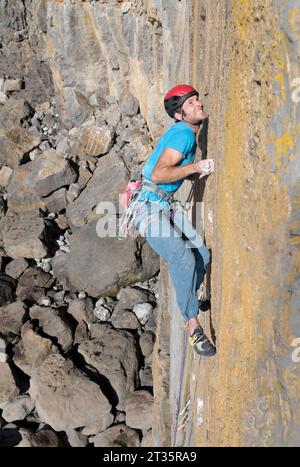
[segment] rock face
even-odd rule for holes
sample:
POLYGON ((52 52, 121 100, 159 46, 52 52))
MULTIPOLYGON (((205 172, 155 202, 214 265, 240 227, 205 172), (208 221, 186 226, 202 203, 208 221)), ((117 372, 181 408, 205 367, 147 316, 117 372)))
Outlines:
POLYGON ((14 302, 8 305, 0 307, 0 333, 5 334, 10 333, 19 334, 21 330, 25 316, 26 309, 23 303, 19 301, 20 302, 14 302))
POLYGON ((45 223, 38 210, 35 210, 17 215, 12 212, 8 213, 5 218, 5 224, 3 234, 3 239, 6 251, 11 258, 19 258, 23 257, 30 258, 44 258, 47 254, 47 248, 43 241, 43 237, 45 236, 45 223))
MULTIPOLYGON (((138 246, 135 240, 131 238, 121 241, 115 238, 99 238, 96 230, 97 224, 95 221, 90 223, 76 230, 70 239, 70 254, 67 267, 68 273, 68 280, 76 290, 83 290, 93 297, 98 297, 101 295, 116 295, 120 287, 137 282, 142 278, 146 279, 149 277, 144 277, 144 271, 137 259, 138 251, 138 246), (82 265, 78 270, 78 264, 82 265)), ((157 265, 157 256, 153 253, 151 258, 153 273, 156 269, 157 265)))
POLYGON ((30 310, 30 316, 32 319, 37 320, 44 333, 50 336, 55 339, 62 348, 65 351, 70 348, 73 342, 72 330, 69 324, 60 317, 58 311, 49 307, 33 306, 30 310))
MULTIPOLYGON (((165 91, 180 81, 193 84, 210 116, 197 140, 201 154, 216 159, 216 174, 201 182, 194 199, 204 204, 194 206, 192 218, 204 214, 205 240, 212 252, 212 268, 206 276, 207 293, 211 293, 211 311, 203 317, 203 326, 216 338, 217 356, 209 361, 187 358, 181 404, 183 411, 189 393, 194 421, 177 433, 177 445, 214 446, 299 446, 300 433, 299 366, 299 191, 299 8, 297 0, 224 1, 190 0, 81 1, 65 0, 18 2, 0 1, 1 54, 0 61, 0 255, 1 276, 0 281, 0 306, 14 305, 2 316, 1 359, 14 358, 19 388, 6 361, 0 363, 0 401, 9 408, 19 391, 25 397, 30 375, 39 413, 32 412, 26 419, 33 429, 6 426, 0 418, 0 444, 32 446, 60 445, 60 437, 49 428, 35 432, 41 421, 66 432, 61 438, 74 446, 90 444, 107 446, 172 445, 180 375, 179 361, 183 351, 184 325, 163 263, 159 296, 116 298, 120 287, 147 280, 157 273, 160 265, 148 245, 132 240, 115 244, 113 239, 95 238, 91 224, 105 214, 96 209, 100 202, 116 202, 129 177, 139 176, 143 163, 163 130, 171 123, 164 111, 162 100, 165 91), (129 402, 135 391, 152 385, 150 366, 153 358, 154 395, 151 430, 135 431, 124 423, 141 426, 144 420, 130 421, 136 414, 129 402), (159 297, 160 312, 151 314, 146 324, 137 324, 132 314, 143 303, 154 307, 159 297), (98 401, 102 390, 114 401, 95 414, 87 401, 98 401), (18 312, 21 299, 31 308, 41 305, 51 310, 46 318, 39 308, 34 314, 18 312), (69 415, 66 398, 72 378, 86 393, 71 393, 72 409, 69 415), (57 234, 47 236, 48 219, 53 221, 64 240, 49 249, 57 234), (109 294, 113 299, 94 310, 95 300, 109 294), (93 306, 73 307, 68 314, 68 305, 84 299, 93 306), (72 328, 76 345, 72 345, 65 318, 72 328), (158 329, 153 351, 150 333, 158 329), (37 267, 43 267, 45 274, 34 275, 37 267), (13 258, 26 262, 9 265, 13 258), (111 320, 94 326, 98 319, 111 320), (124 334, 123 325, 132 331, 124 334)), ((188 185, 179 194, 184 200, 188 185)))
POLYGON ((147 430, 151 429, 152 423, 153 396, 149 392, 140 390, 134 392, 128 399, 126 405, 126 424, 132 428, 134 428, 147 431, 147 430))
POLYGON ((75 368, 70 360, 65 360, 62 356, 53 354, 45 360, 43 365, 37 370, 31 381, 29 393, 35 402, 40 419, 51 426, 55 431, 65 431, 84 426, 91 422, 96 421, 104 414, 108 413, 111 407, 98 386, 98 385, 89 380, 85 375, 75 368))
POLYGON ((28 162, 15 169, 8 185, 8 205, 11 210, 17 213, 21 213, 35 209, 44 207, 46 202, 41 198, 46 196, 65 185, 69 185, 75 181, 77 177, 76 173, 67 160, 62 157, 53 149, 48 149, 41 156, 32 162, 28 162))
POLYGON ((31 398, 28 396, 20 396, 10 401, 7 405, 6 403, 2 413, 2 417, 8 422, 13 422, 18 420, 22 420, 34 409, 35 405, 31 398))
POLYGON ((112 154, 100 160, 94 173, 92 178, 88 183, 86 187, 73 203, 71 203, 67 209, 67 214, 70 224, 77 227, 86 223, 96 217, 96 212, 93 216, 92 210, 96 208, 99 203, 104 202, 115 202, 117 204, 119 197, 126 185, 129 177, 129 174, 124 163, 120 157, 112 154))
POLYGON ((10 368, 9 364, 4 362, 0 362, 0 408, 3 409, 7 403, 11 401, 19 392, 18 388, 16 385, 15 379, 10 368))
POLYGON ((112 387, 111 395, 115 401, 119 410, 124 411, 126 400, 129 395, 136 388, 138 363, 136 355, 134 336, 127 332, 103 328, 100 324, 92 327, 92 340, 84 342, 79 346, 79 353, 82 354, 86 362, 98 370, 99 373, 108 379, 112 387))
POLYGON ((14 355, 13 359, 15 364, 22 369, 25 374, 32 376, 44 362, 49 355, 58 352, 57 348, 53 345, 51 341, 38 335, 35 331, 33 326, 27 321, 22 328, 21 335, 22 340, 14 348, 14 355))
POLYGON ((92 438, 91 439, 95 447, 140 447, 139 435, 136 431, 128 427, 124 424, 120 424, 115 426, 108 429, 92 438))

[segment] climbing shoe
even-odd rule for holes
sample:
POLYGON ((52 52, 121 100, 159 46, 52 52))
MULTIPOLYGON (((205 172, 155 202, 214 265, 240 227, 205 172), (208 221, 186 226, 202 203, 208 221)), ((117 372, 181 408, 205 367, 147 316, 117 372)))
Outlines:
POLYGON ((203 328, 201 327, 197 327, 194 331, 192 335, 193 336, 189 336, 189 343, 198 354, 202 356, 214 356, 216 353, 216 349, 210 342, 204 333, 203 328))

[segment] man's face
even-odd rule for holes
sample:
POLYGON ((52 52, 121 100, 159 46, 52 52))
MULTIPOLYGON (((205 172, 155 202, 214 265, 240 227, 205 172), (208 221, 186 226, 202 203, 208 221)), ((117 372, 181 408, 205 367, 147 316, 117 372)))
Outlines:
POLYGON ((185 115, 184 119, 185 118, 189 121, 195 124, 199 124, 199 123, 207 118, 207 114, 205 113, 203 109, 203 105, 200 101, 198 97, 198 96, 195 95, 187 99, 184 103, 182 107, 182 109, 185 115))

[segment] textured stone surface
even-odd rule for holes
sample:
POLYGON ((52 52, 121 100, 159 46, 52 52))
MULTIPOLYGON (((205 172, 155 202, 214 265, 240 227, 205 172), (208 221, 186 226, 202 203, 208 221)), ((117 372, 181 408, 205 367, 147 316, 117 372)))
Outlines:
POLYGON ((47 254, 47 249, 42 240, 45 232, 45 224, 43 218, 41 218, 37 209, 32 211, 26 212, 18 215, 11 212, 7 213, 5 220, 5 224, 3 234, 4 245, 8 255, 13 258, 44 258, 47 254))
POLYGON ((124 424, 118 424, 93 437, 90 438, 90 441, 93 442, 95 447, 140 447, 140 444, 138 432, 128 427, 124 424))
POLYGON ((19 334, 21 330, 25 316, 26 309, 23 303, 19 301, 0 307, 0 333, 6 334, 11 332, 15 334, 19 334))
POLYGON ((17 386, 9 364, 4 362, 0 362, 0 407, 1 409, 19 393, 18 387, 17 386))
POLYGON ((26 322, 22 328, 21 335, 22 340, 14 347, 13 358, 14 363, 25 373, 32 376, 44 362, 50 354, 58 353, 58 349, 53 344, 50 340, 42 337, 37 334, 30 322, 26 322))
POLYGON ((100 216, 93 212, 100 202, 115 202, 117 207, 117 205, 119 198, 127 183, 129 175, 125 165, 121 158, 116 155, 107 155, 100 160, 92 177, 89 181, 86 187, 80 194, 67 208, 67 216, 70 224, 78 227, 86 223, 94 218, 99 218, 100 216))
POLYGON ((31 380, 29 393, 35 402, 37 411, 41 420, 48 424, 56 431, 65 431, 84 426, 98 420, 103 415, 109 412, 111 407, 107 400, 102 393, 98 385, 90 380, 74 366, 71 360, 66 360, 60 355, 51 354, 44 363, 35 373, 31 380))
POLYGON ((34 409, 35 405, 31 398, 28 396, 19 396, 12 400, 7 404, 5 406, 2 413, 2 417, 8 422, 14 422, 12 421, 22 420, 34 409))
POLYGON ((0 274, 0 306, 2 306, 10 303, 14 301, 15 297, 15 280, 11 277, 4 274, 0 274))
POLYGON ((136 353, 136 345, 133 336, 127 332, 108 329, 102 325, 93 325, 92 341, 84 341, 78 348, 79 353, 82 354, 86 362, 98 370, 99 373, 107 378, 112 388, 111 396, 119 410, 124 410, 126 400, 129 395, 136 388, 138 363, 136 353))
POLYGON ((59 437, 57 433, 52 430, 46 429, 42 429, 35 433, 29 430, 24 429, 20 429, 20 433, 23 439, 15 447, 37 447, 41 448, 44 447, 48 448, 53 447, 62 447, 63 444, 59 437))
POLYGON ((42 198, 65 185, 69 185, 76 180, 77 176, 74 170, 66 159, 61 156, 53 149, 48 149, 39 157, 33 161, 27 163, 15 169, 8 185, 8 205, 11 210, 18 213, 44 207, 46 202, 50 203, 51 199, 42 200, 42 198))
POLYGON ((68 280, 76 290, 83 290, 93 297, 98 297, 101 295, 115 295, 120 287, 136 282, 140 276, 139 273, 139 266, 136 256, 137 246, 135 240, 130 238, 125 241, 120 241, 115 238, 98 238, 96 230, 96 222, 90 222, 90 223, 77 229, 70 239, 70 254, 67 265, 68 276, 68 280), (77 264, 81 265, 80 270, 77 264))
POLYGON ((27 269, 29 264, 25 258, 18 258, 9 262, 5 269, 6 274, 16 279, 18 279, 21 274, 27 269))
POLYGON ((21 161, 24 154, 30 151, 40 143, 40 137, 34 132, 24 128, 20 127, 16 127, 5 131, 0 129, 0 140, 1 158, 0 160, 2 165, 6 165, 11 168, 17 167, 21 161))
POLYGON ((126 405, 126 424, 132 428, 144 430, 148 430, 152 427, 152 422, 153 396, 148 392, 143 390, 139 390, 134 392, 127 400, 126 405))
POLYGON ((65 319, 61 318, 58 310, 48 307, 42 307, 36 305, 30 308, 30 316, 33 320, 37 320, 44 333, 54 339, 61 346, 64 351, 68 350, 72 346, 73 340, 73 334, 72 329, 70 325, 65 319))

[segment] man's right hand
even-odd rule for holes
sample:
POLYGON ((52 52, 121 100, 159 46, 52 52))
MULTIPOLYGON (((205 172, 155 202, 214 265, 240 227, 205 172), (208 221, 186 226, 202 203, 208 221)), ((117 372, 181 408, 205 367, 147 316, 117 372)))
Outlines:
POLYGON ((200 179, 205 176, 209 175, 214 172, 214 160, 212 159, 204 159, 194 163, 196 173, 199 173, 200 175, 199 179, 200 179))

